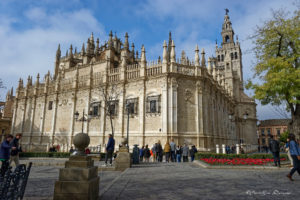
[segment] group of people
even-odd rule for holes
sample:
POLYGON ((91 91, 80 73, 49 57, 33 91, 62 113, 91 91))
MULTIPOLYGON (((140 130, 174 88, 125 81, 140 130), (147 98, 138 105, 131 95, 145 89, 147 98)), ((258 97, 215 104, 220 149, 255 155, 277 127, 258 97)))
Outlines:
POLYGON ((19 153, 22 152, 22 149, 19 143, 20 138, 21 140, 22 134, 18 133, 14 138, 13 135, 9 134, 6 135, 4 140, 1 144, 0 149, 0 159, 2 163, 1 168, 0 175, 3 176, 11 164, 13 161, 17 167, 19 164, 19 153))
POLYGON ((172 139, 170 143, 167 141, 164 146, 164 149, 162 146, 160 141, 159 141, 153 145, 151 149, 149 149, 148 145, 144 146, 140 149, 139 156, 141 161, 149 162, 150 158, 152 158, 152 162, 162 162, 163 160, 163 155, 165 155, 165 161, 168 162, 181 162, 182 159, 184 163, 185 162, 188 162, 188 157, 190 156, 191 157, 191 161, 193 162, 195 157, 195 154, 197 151, 196 147, 193 145, 190 150, 189 145, 185 144, 182 146, 176 145, 173 139, 172 139))

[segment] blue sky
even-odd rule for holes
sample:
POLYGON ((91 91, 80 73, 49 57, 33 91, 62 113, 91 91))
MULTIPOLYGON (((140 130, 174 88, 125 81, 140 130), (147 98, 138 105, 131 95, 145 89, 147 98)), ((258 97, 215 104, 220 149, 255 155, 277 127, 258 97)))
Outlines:
MULTIPOLYGON (((168 32, 171 31, 176 47, 176 53, 178 57, 183 49, 191 59, 196 44, 205 49, 207 57, 214 54, 215 42, 216 38, 220 46, 221 37, 220 33, 226 7, 230 10, 229 15, 233 24, 235 34, 239 36, 243 54, 244 80, 252 78, 253 74, 252 68, 255 60, 251 51, 252 43, 247 38, 253 31, 256 25, 260 25, 262 21, 271 18, 271 9, 283 8, 292 12, 295 8, 294 2, 300 1, 298 0, 226 0, 146 0, 113 0, 109 1, 93 0, 0 0, 0 69, 1 73, 0 77, 4 82, 7 88, 16 87, 19 78, 27 79, 28 75, 44 74, 49 70, 53 73, 55 53, 58 44, 61 44, 63 56, 71 43, 80 50, 82 45, 93 31, 95 37, 99 37, 101 42, 107 40, 110 29, 123 39, 126 31, 129 35, 129 41, 135 43, 135 48, 139 50, 144 43, 146 50, 147 61, 153 60, 162 55, 163 40, 168 40, 168 32)), ((277 118, 282 117, 269 106, 257 106, 258 119, 277 118)), ((0 90, 0 96, 4 98, 6 90, 0 90)))

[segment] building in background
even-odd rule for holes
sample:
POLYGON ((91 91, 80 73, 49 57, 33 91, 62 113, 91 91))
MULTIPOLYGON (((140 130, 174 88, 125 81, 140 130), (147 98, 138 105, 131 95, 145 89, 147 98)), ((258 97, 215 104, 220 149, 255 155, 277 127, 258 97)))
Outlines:
POLYGON ((282 133, 287 131, 288 130, 288 126, 291 120, 289 119, 270 119, 268 120, 263 120, 259 121, 258 130, 259 140, 259 144, 262 146, 269 146, 269 141, 270 135, 274 135, 274 139, 279 140, 280 136, 282 133))
POLYGON ((0 102, 0 141, 2 141, 4 135, 7 134, 11 133, 11 125, 13 113, 13 102, 15 98, 13 95, 13 89, 12 89, 7 93, 6 97, 6 101, 4 102, 0 102))
POLYGON ((59 144, 65 151, 70 148, 74 135, 82 131, 90 135, 91 141, 90 146, 105 145, 107 141, 107 135, 111 133, 110 120, 103 108, 105 101, 101 95, 100 89, 109 88, 116 84, 121 93, 118 99, 111 99, 110 103, 115 133, 116 145, 121 143, 121 138, 126 137, 127 123, 126 105, 131 105, 129 123, 129 144, 151 145, 160 140, 164 145, 167 140, 174 139, 177 144, 195 144, 200 151, 213 151, 217 143, 229 145, 240 143, 247 145, 257 145, 256 128, 256 105, 253 99, 247 96, 244 92, 243 82, 242 55, 238 38, 235 39, 231 21, 226 11, 221 34, 223 39, 221 45, 215 47, 216 56, 208 58, 206 63, 204 48, 200 53, 197 45, 195 49, 194 60, 189 59, 183 50, 180 58, 176 58, 175 45, 170 32, 168 44, 166 40, 162 46, 162 54, 156 61, 147 61, 145 48, 143 45, 140 52, 136 51, 134 44, 129 44, 127 32, 124 41, 110 32, 108 41, 100 45, 99 39, 95 40, 93 34, 88 38, 87 43, 83 44, 80 53, 71 45, 65 56, 61 56, 60 45, 57 50, 53 76, 49 73, 42 77, 38 75, 35 81, 29 76, 26 84, 20 79, 16 94, 12 130, 13 134, 23 132, 22 145, 29 150, 45 150, 50 146, 59 144), (91 113, 91 119, 83 125, 73 117, 80 115, 84 109, 86 113, 91 113))

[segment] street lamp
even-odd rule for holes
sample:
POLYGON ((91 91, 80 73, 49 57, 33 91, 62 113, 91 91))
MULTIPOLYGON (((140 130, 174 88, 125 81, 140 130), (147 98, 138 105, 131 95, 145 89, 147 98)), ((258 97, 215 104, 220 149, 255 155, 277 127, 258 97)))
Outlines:
POLYGON ((83 111, 82 116, 79 120, 79 113, 77 110, 74 115, 76 121, 81 121, 82 123, 82 134, 83 132, 84 122, 86 122, 90 121, 90 119, 92 118, 92 114, 91 110, 87 116, 85 113, 83 108, 83 111))
POLYGON ((129 113, 130 106, 130 104, 128 101, 126 105, 127 115, 127 146, 129 149, 129 115, 130 111, 129 113))

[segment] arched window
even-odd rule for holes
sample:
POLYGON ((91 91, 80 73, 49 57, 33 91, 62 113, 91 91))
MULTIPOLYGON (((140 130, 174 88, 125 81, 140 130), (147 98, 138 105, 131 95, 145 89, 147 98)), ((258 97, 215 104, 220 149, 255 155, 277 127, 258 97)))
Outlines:
POLYGON ((233 53, 229 54, 231 55, 231 60, 235 59, 234 58, 233 53))
POLYGON ((218 55, 218 61, 220 61, 220 55, 218 55))
POLYGON ((235 54, 235 59, 238 59, 238 56, 236 51, 235 54))
POLYGON ((221 61, 224 61, 224 55, 222 53, 221 57, 221 61))
POLYGON ((225 42, 227 42, 225 43, 230 42, 230 39, 228 35, 225 36, 225 42))

